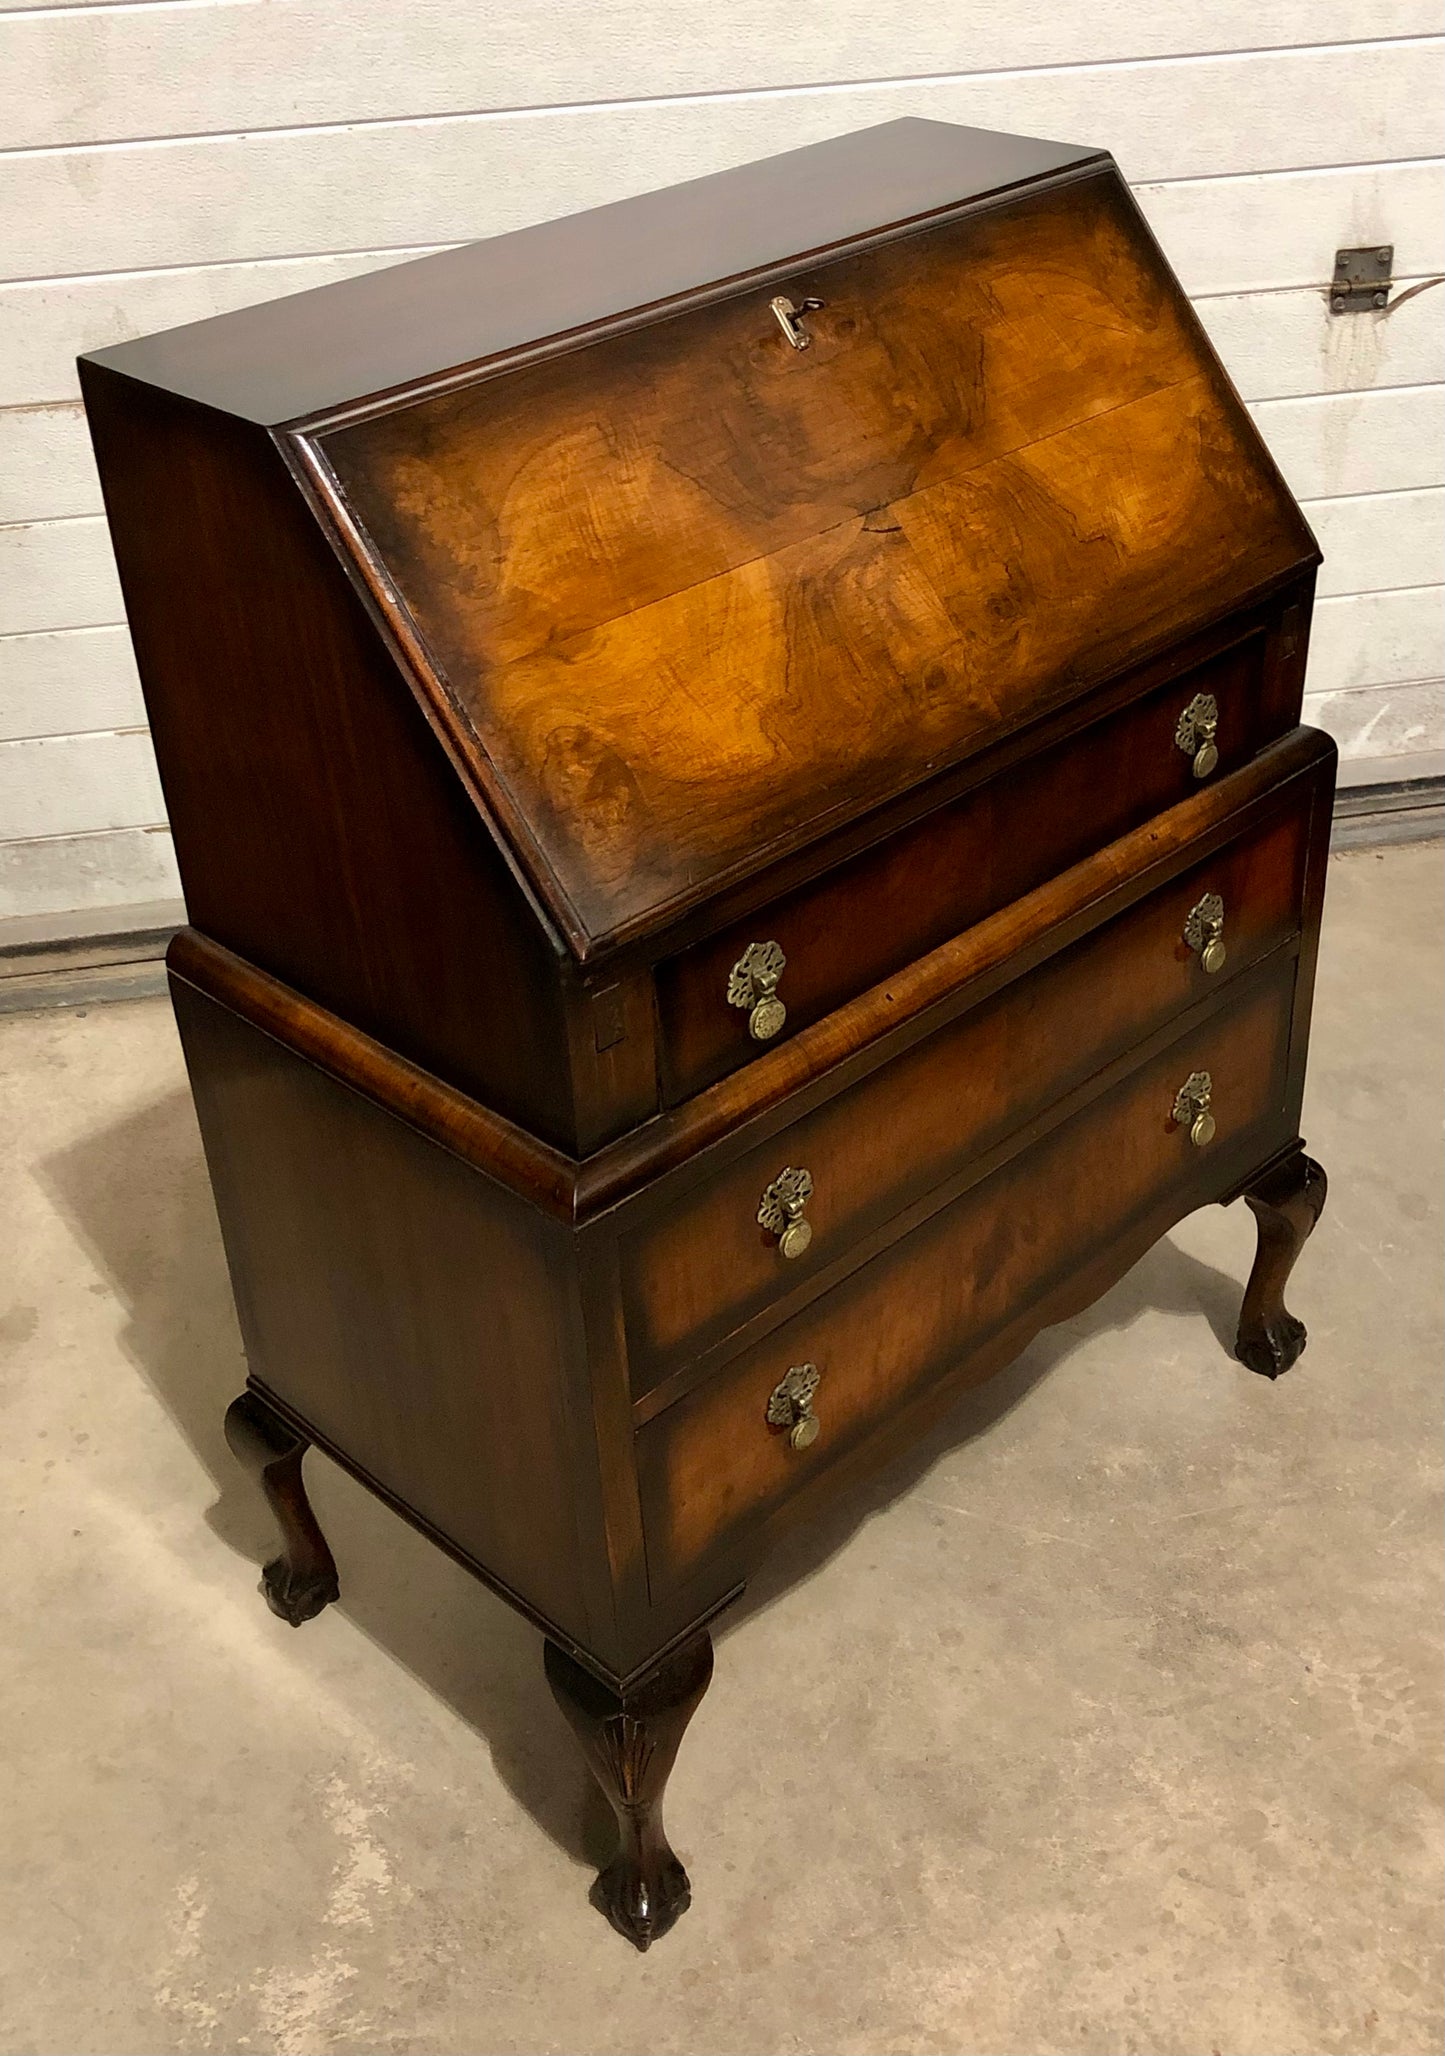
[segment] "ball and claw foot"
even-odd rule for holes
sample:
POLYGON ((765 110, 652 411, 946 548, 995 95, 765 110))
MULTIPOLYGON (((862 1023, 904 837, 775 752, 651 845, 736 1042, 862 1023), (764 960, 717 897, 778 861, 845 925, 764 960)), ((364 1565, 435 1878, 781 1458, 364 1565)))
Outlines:
POLYGON ((339 1600, 339 1581, 334 1566, 329 1574, 322 1573, 300 1576, 285 1556, 278 1556, 263 1567, 260 1588, 272 1613, 296 1628, 317 1616, 327 1605, 339 1600))
POLYGON ((258 1481, 280 1529, 283 1551, 265 1564, 260 1586, 271 1612, 297 1628, 340 1597, 336 1564, 308 1500, 302 1476, 302 1461, 310 1444, 255 1392, 246 1391, 232 1403, 225 1416, 225 1438, 240 1463, 258 1481))
POLYGON ((654 1876, 645 1878, 631 1858, 620 1855, 598 1875, 589 1893, 589 1901, 610 1922, 611 1926, 644 1953, 652 1942, 668 1932, 690 1905, 690 1881, 680 1861, 670 1850, 654 1876))
POLYGON ((1252 1370, 1273 1380, 1288 1370, 1302 1354, 1308 1337, 1305 1325, 1285 1308, 1283 1294, 1294 1264, 1323 1210, 1327 1194, 1326 1174, 1318 1164, 1301 1151, 1270 1172, 1244 1195, 1255 1217, 1258 1235, 1257 1253, 1245 1293, 1235 1350, 1236 1357, 1252 1370))
POLYGON ((686 1871, 668 1843, 662 1824, 662 1797, 683 1734, 710 1681, 713 1665, 712 1641, 705 1631, 656 1668, 642 1683, 619 1696, 549 1640, 544 1646, 545 1673, 552 1694, 580 1743, 593 1774, 613 1808, 619 1831, 619 1852, 595 1879, 589 1897, 614 1928, 642 1952, 671 1928, 690 1904, 690 1886, 686 1871))
POLYGON ((1306 1325, 1283 1309, 1275 1320, 1263 1323, 1257 1333, 1247 1335, 1241 1330, 1236 1342, 1236 1357, 1247 1367, 1273 1381, 1294 1365, 1303 1353, 1308 1337, 1306 1325))

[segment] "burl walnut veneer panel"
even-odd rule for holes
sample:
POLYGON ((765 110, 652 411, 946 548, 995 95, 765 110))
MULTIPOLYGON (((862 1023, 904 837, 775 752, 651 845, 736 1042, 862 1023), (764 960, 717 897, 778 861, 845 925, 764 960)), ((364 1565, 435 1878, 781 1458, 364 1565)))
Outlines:
POLYGON ((424 651, 538 844, 539 859, 589 934, 624 930, 909 785, 1310 559, 1310 539, 1116 173, 1108 172, 797 274, 790 294, 823 303, 805 317, 810 348, 788 348, 761 290, 319 434, 315 440, 362 542, 404 604, 424 651))
POLYGON ((1170 1118, 1178 1083, 1202 1068, 1214 1077, 1217 1152, 1228 1159, 1255 1135, 1275 1133, 1284 1100, 1295 969, 1292 957, 1222 1014, 1217 1013, 1115 1090, 913 1231, 642 1431, 639 1458, 650 1576, 663 1587, 695 1573, 709 1551, 786 1500, 797 1485, 797 1463, 785 1438, 748 1432, 765 1408, 780 1365, 809 1360, 820 1370, 817 1410, 827 1421, 829 1463, 841 1456, 919 1383, 981 1357, 993 1332, 1126 1229, 1194 1171, 1187 1128, 1170 1118))
POLYGON ((897 1211, 923 1186, 942 1182, 957 1164, 989 1147, 1105 1065, 1118 1048, 1132 1046, 1294 936, 1319 789, 1313 781, 1294 792, 1289 809, 1187 871, 1115 921, 806 1117, 626 1231, 621 1244, 623 1297, 628 1310, 634 1390, 642 1395, 678 1358, 711 1346, 776 1295, 783 1277, 791 1285, 897 1211), (802 1257, 786 1261, 757 1220, 758 1196, 784 1164, 829 1165, 806 1207, 812 1237, 802 1257), (1225 964, 1209 972, 1184 937, 1190 910, 1207 891, 1217 893, 1232 912, 1225 964))

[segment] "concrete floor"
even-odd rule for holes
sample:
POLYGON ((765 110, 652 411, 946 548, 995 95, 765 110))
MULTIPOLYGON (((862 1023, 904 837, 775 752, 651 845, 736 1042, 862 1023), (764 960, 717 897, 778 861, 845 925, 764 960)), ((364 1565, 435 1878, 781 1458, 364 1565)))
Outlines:
POLYGON ((1188 2056, 1405 2056, 1439 2049, 1440 851, 1418 846, 1333 862, 1307 1133, 1332 1178, 1331 1208, 1297 1270, 1293 1300, 1313 1334, 1302 1366, 1273 1388, 1226 1352, 1253 1240, 1243 1207, 1193 1217, 1086 1317, 1048 1335, 831 1533, 780 1562, 720 1639, 716 1681, 682 1750, 668 1811, 696 1896, 677 1931, 640 1959, 587 1906, 601 1823, 580 1758, 544 1690, 536 1635, 324 1461, 312 1458, 315 1498, 342 1567, 344 1602, 298 1634, 269 1616, 255 1590, 267 1525, 221 1443, 220 1417, 244 1370, 196 1132, 167 1006, 148 1001, 0 1021, 6 1219, 0 1483, 8 1540, 1 1681, 0 2041, 6 2051, 563 2052, 568 2056, 799 2052, 1188 2056))

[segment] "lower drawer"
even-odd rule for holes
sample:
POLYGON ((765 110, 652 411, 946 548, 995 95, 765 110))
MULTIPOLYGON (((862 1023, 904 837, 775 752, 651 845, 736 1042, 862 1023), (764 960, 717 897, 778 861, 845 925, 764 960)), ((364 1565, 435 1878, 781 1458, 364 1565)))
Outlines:
POLYGON ((1291 955, 1222 1008, 1034 1145, 957 1198, 638 1431, 637 1452, 649 1575, 654 1595, 684 1582, 713 1555, 777 1510, 802 1482, 879 1428, 917 1389, 953 1370, 1028 1307, 1174 1194, 1182 1212, 1216 1194, 1237 1160, 1281 1144, 1296 959, 1291 955), (791 1366, 815 1366, 817 1438, 800 1450, 784 1426, 769 1423, 769 1401, 791 1366), (1201 1146, 1173 1115, 1177 1089, 1196 1071, 1212 1076, 1215 1135, 1201 1146))

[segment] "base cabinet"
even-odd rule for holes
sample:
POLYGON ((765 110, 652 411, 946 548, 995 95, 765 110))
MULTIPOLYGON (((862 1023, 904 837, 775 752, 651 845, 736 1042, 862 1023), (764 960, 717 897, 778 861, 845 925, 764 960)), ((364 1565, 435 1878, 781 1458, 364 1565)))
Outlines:
POLYGON ((647 1948, 689 1904, 690 1887, 661 1826, 666 1775, 712 1668, 707 1628, 778 1534, 887 1461, 961 1392, 1012 1359, 1039 1330, 1102 1293, 1152 1241, 1197 1205, 1244 1196, 1259 1221, 1259 1254, 1241 1306, 1239 1360, 1273 1378, 1297 1360, 1306 1334, 1283 1298, 1291 1269, 1324 1204, 1324 1175, 1300 1147, 1297 1124, 1333 766, 1328 744, 1299 730, 1262 759, 942 948, 913 983, 870 996, 888 1028, 838 1062, 827 1021, 789 1047, 801 1086, 760 1090, 750 1117, 736 1118, 737 1084, 723 1079, 689 1109, 701 1149, 666 1126, 570 1164, 190 931, 172 947, 172 984, 253 1372, 227 1419, 228 1439, 267 1497, 283 1539, 262 1580, 271 1610, 297 1626, 338 1596, 337 1571, 305 1496, 301 1459, 314 1441, 535 1620, 545 1634, 548 1681, 618 1819, 619 1849, 593 1896, 618 1931, 647 1948))

